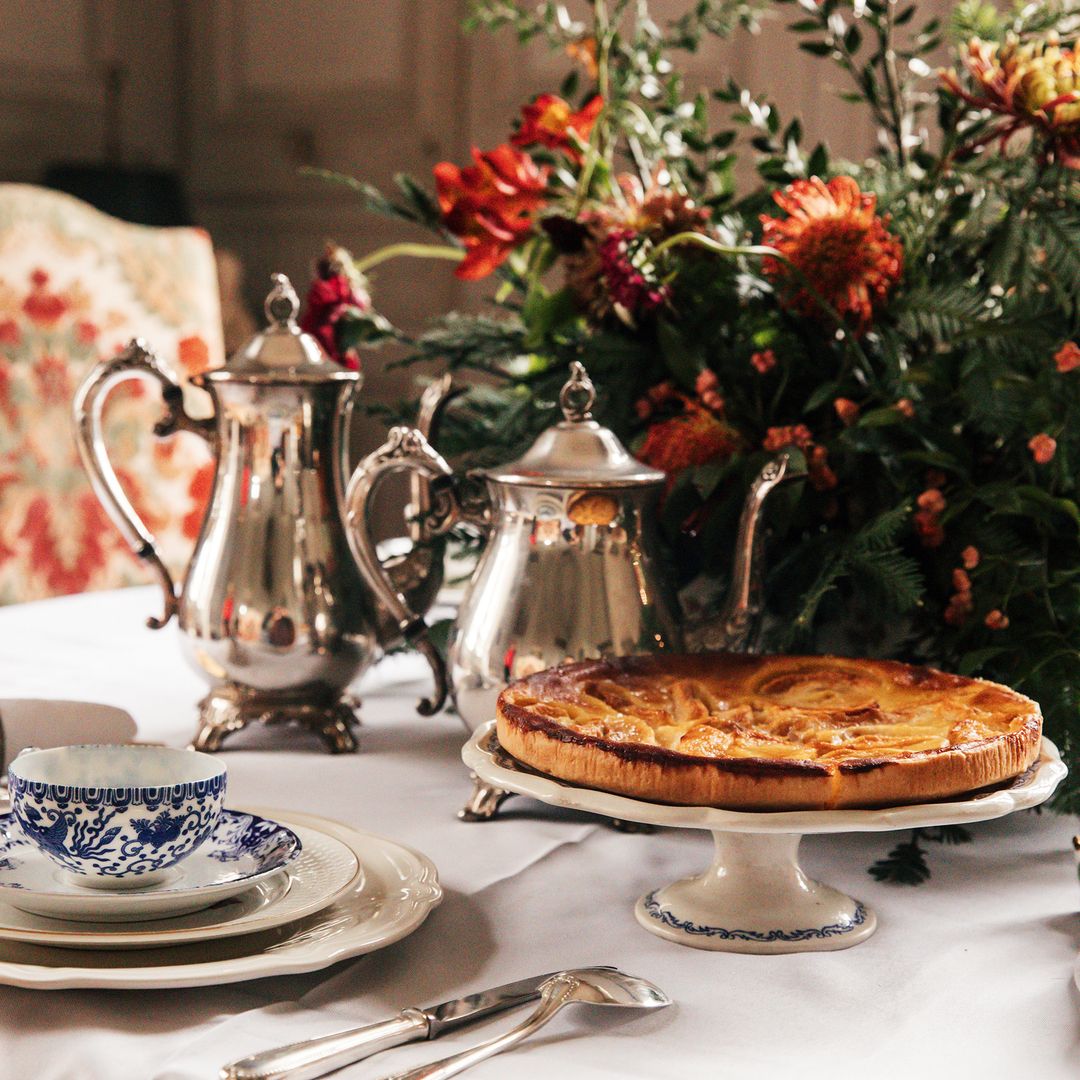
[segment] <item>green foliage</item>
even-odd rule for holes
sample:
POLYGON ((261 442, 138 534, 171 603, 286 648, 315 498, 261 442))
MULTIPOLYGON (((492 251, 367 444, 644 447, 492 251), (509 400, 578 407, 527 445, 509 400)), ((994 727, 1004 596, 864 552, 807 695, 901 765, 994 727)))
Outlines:
MULTIPOLYGON (((1000 13, 979 0, 962 0, 945 26, 896 0, 751 3, 700 0, 661 26, 642 0, 595 0, 590 19, 575 19, 564 4, 483 0, 474 4, 470 24, 559 50, 595 43, 596 71, 573 69, 563 87, 576 108, 599 92, 604 107, 579 157, 534 147, 535 160, 550 168, 548 199, 533 232, 499 267, 492 311, 446 316, 413 341, 405 362, 432 361, 477 378, 475 387, 451 406, 440 447, 469 465, 504 460, 549 424, 568 361, 582 359, 600 390, 599 416, 637 449, 681 401, 699 409, 698 378, 715 376, 725 426, 741 450, 688 464, 675 479, 660 514, 677 578, 684 583, 703 575, 723 583, 746 484, 768 456, 762 446, 773 429, 805 424, 810 476, 772 496, 765 646, 891 655, 1002 681, 1036 698, 1073 771, 1059 805, 1080 810, 1080 389, 1080 371, 1059 372, 1054 353, 1080 337, 1080 172, 1057 161, 1042 130, 1004 153, 995 137, 1000 118, 941 85, 931 63, 946 32, 957 41, 1078 32, 1076 5, 1047 0, 1000 13), (887 230, 903 244, 903 272, 862 334, 822 302, 809 315, 776 291, 762 258, 760 215, 784 216, 773 195, 798 178, 842 176, 874 195, 887 230), (712 34, 736 33, 768 7, 787 20, 793 44, 837 69, 846 101, 871 113, 880 130, 877 152, 864 162, 842 163, 796 118, 784 118, 766 96, 718 71, 708 96, 686 89, 677 58, 712 34), (595 306, 607 278, 583 287, 572 246, 559 246, 558 229, 573 224, 578 244, 600 220, 618 225, 635 188, 643 218, 649 195, 708 211, 697 235, 641 231, 642 265, 665 302, 651 315, 595 306), (1028 442, 1041 433, 1057 441, 1052 461, 1037 463, 1028 442), (954 604, 961 568, 971 581, 966 609, 954 604), (928 518, 918 500, 937 491, 944 505, 928 518), (751 160, 753 182, 736 183, 736 164, 751 160), (858 406, 844 423, 835 404, 841 398, 858 406)), ((403 179, 393 200, 356 181, 343 180, 373 209, 445 235, 447 228, 425 186, 403 179)), ((873 872, 881 879, 915 881, 928 876, 922 841, 949 838, 925 832, 895 849, 873 872)))

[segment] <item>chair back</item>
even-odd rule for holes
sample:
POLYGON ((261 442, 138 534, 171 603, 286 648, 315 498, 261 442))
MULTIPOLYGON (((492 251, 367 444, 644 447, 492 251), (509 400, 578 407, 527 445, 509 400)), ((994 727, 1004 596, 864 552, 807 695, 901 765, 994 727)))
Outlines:
MULTIPOLYGON (((79 462, 72 436, 71 405, 75 388, 99 358, 111 356, 135 336, 145 338, 182 379, 223 361, 222 333, 212 245, 205 231, 189 228, 150 228, 119 221, 68 195, 28 185, 0 183, 0 604, 145 582, 150 579, 105 515, 79 462)), ((154 533, 159 551, 172 573, 181 577, 198 531, 213 478, 213 463, 204 442, 187 432, 157 441, 152 429, 162 410, 158 388, 132 381, 114 390, 105 407, 106 438, 124 468, 121 480, 134 505, 154 533)), ((201 391, 189 387, 191 412, 207 416, 210 406, 201 391)))

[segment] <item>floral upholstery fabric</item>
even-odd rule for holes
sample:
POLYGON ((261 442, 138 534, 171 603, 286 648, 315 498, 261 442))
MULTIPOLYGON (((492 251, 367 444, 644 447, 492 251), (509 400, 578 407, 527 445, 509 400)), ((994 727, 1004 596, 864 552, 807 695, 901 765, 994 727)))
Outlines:
MULTIPOLYGON (((76 387, 99 358, 111 356, 135 336, 144 337, 180 379, 221 362, 223 351, 213 252, 208 235, 197 229, 152 229, 118 221, 69 196, 25 185, 0 184, 0 604, 153 580, 132 554, 96 499, 78 457, 72 434, 71 405, 76 387)), ((184 432, 160 441, 151 432, 162 411, 159 384, 132 380, 113 390, 104 409, 106 441, 122 485, 155 538, 162 557, 174 575, 182 573, 198 530, 214 472, 208 449, 198 437, 184 432)), ((202 391, 187 388, 190 412, 207 416, 210 404, 202 391)))

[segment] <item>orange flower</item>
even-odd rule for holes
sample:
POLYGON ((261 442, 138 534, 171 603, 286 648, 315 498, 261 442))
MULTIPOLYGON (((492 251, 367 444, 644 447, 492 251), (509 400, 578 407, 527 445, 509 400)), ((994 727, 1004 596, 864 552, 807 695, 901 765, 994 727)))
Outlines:
POLYGON ((1075 341, 1066 341, 1054 356, 1054 360, 1059 373, 1068 373, 1080 367, 1080 347, 1075 341))
POLYGON ((815 446, 809 454, 807 465, 808 477, 811 485, 817 492, 823 492, 834 489, 838 484, 838 479, 835 473, 828 464, 828 458, 827 449, 822 446, 815 446))
POLYGON ((766 350, 753 353, 750 358, 750 363, 759 374, 766 374, 776 366, 777 360, 775 354, 771 348, 766 350))
POLYGON ((938 515, 943 512, 947 505, 947 502, 939 489, 931 488, 921 493, 917 498, 917 503, 920 509, 927 511, 932 514, 938 515))
POLYGON ((1027 445, 1036 463, 1041 465, 1048 464, 1055 456, 1057 444, 1055 439, 1045 433, 1039 433, 1031 438, 1027 445))
POLYGON ((1009 619, 1000 609, 995 609, 987 614, 984 621, 986 626, 993 630, 1003 630, 1008 628, 1009 624, 1009 619))
POLYGON ((912 419, 915 415, 915 406, 911 399, 907 398, 902 398, 895 403, 894 408, 902 414, 906 419, 912 419))
POLYGON ((961 553, 961 558, 963 565, 966 570, 971 570, 977 567, 980 561, 980 553, 977 547, 969 544, 961 553))
POLYGON ((589 100, 581 110, 573 112, 568 102, 556 95, 546 93, 540 95, 531 103, 522 108, 522 124, 512 137, 511 142, 516 146, 542 145, 552 149, 562 150, 576 161, 581 161, 581 152, 588 142, 591 132, 604 103, 599 94, 589 100))
POLYGON ((972 39, 961 58, 970 81, 971 90, 962 87, 956 72, 941 72, 942 81, 951 92, 977 108, 988 110, 1008 118, 977 142, 976 147, 996 137, 1003 146, 1015 132, 1024 127, 1034 128, 1045 138, 1048 152, 1054 153, 1067 168, 1080 169, 1080 47, 1062 47, 1056 34, 1051 33, 1043 40, 1021 41, 1012 33, 1001 43, 972 39))
POLYGON ((651 425, 648 430, 643 444, 636 455, 640 460, 667 473, 669 488, 678 474, 687 468, 721 458, 727 458, 739 448, 739 440, 735 431, 695 402, 686 399, 684 411, 678 415, 651 425))
POLYGON ((589 36, 567 44, 565 48, 566 54, 572 59, 582 64, 591 78, 596 79, 598 75, 598 47, 596 37, 589 36))
MULTIPOLYGON (((888 217, 875 214, 876 195, 861 192, 853 178, 839 175, 827 184, 817 177, 797 181, 772 197, 789 216, 782 219, 761 215, 763 243, 776 248, 840 316, 852 322, 856 333, 861 335, 869 329, 875 312, 901 277, 904 250, 899 239, 887 231, 888 217)), ((826 315, 818 299, 786 265, 775 259, 764 259, 763 271, 780 286, 784 305, 801 314, 821 318, 826 315)))
POLYGON ((958 568, 953 570, 952 577, 952 581, 954 590, 959 593, 970 593, 972 588, 970 578, 966 571, 958 568))
POLYGON ((504 143, 488 153, 473 148, 474 165, 461 168, 449 162, 440 162, 434 169, 438 199, 445 227, 463 242, 467 254, 454 272, 460 279, 473 280, 487 276, 506 259, 513 250, 527 239, 533 228, 533 213, 545 204, 547 171, 537 167, 530 156, 504 143))
POLYGON ((763 449, 770 452, 778 451, 788 446, 793 445, 804 450, 812 443, 812 435, 809 429, 803 424, 773 427, 768 428, 763 443, 763 449))
POLYGON ((954 626, 962 625, 972 610, 973 606, 970 593, 958 593, 951 597, 944 614, 944 621, 948 624, 954 626))
POLYGON ((834 402, 834 409, 838 417, 845 426, 850 427, 858 418, 860 409, 857 403, 849 399, 843 398, 837 398, 834 402))

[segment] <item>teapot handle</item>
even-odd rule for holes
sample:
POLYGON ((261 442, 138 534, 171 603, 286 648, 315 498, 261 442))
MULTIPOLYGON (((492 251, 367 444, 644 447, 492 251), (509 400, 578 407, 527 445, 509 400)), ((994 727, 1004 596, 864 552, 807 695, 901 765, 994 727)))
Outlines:
POLYGON ((456 519, 456 505, 449 482, 453 475, 452 469, 416 428, 396 426, 390 429, 386 442, 361 461, 350 479, 345 498, 347 533, 351 549, 364 578, 378 600, 397 622, 400 633, 428 659, 435 681, 435 694, 417 704, 418 711, 425 716, 438 712, 446 702, 448 679, 444 660, 427 636, 427 626, 422 617, 412 612, 381 564, 368 525, 368 510, 375 491, 385 477, 393 472, 414 471, 430 482, 430 510, 418 524, 424 540, 446 532, 456 519))
POLYGON ((154 630, 163 627, 176 612, 178 603, 173 580, 156 549, 153 535, 139 517, 119 482, 103 437, 102 412, 109 391, 120 382, 142 375, 153 376, 161 385, 166 414, 154 426, 154 435, 164 437, 185 429, 211 441, 213 437, 213 421, 193 419, 184 409, 182 387, 142 339, 134 339, 112 359, 96 364, 79 387, 73 401, 74 436, 79 454, 96 496, 135 555, 150 565, 159 577, 164 593, 164 611, 161 618, 150 616, 146 624, 154 630))

